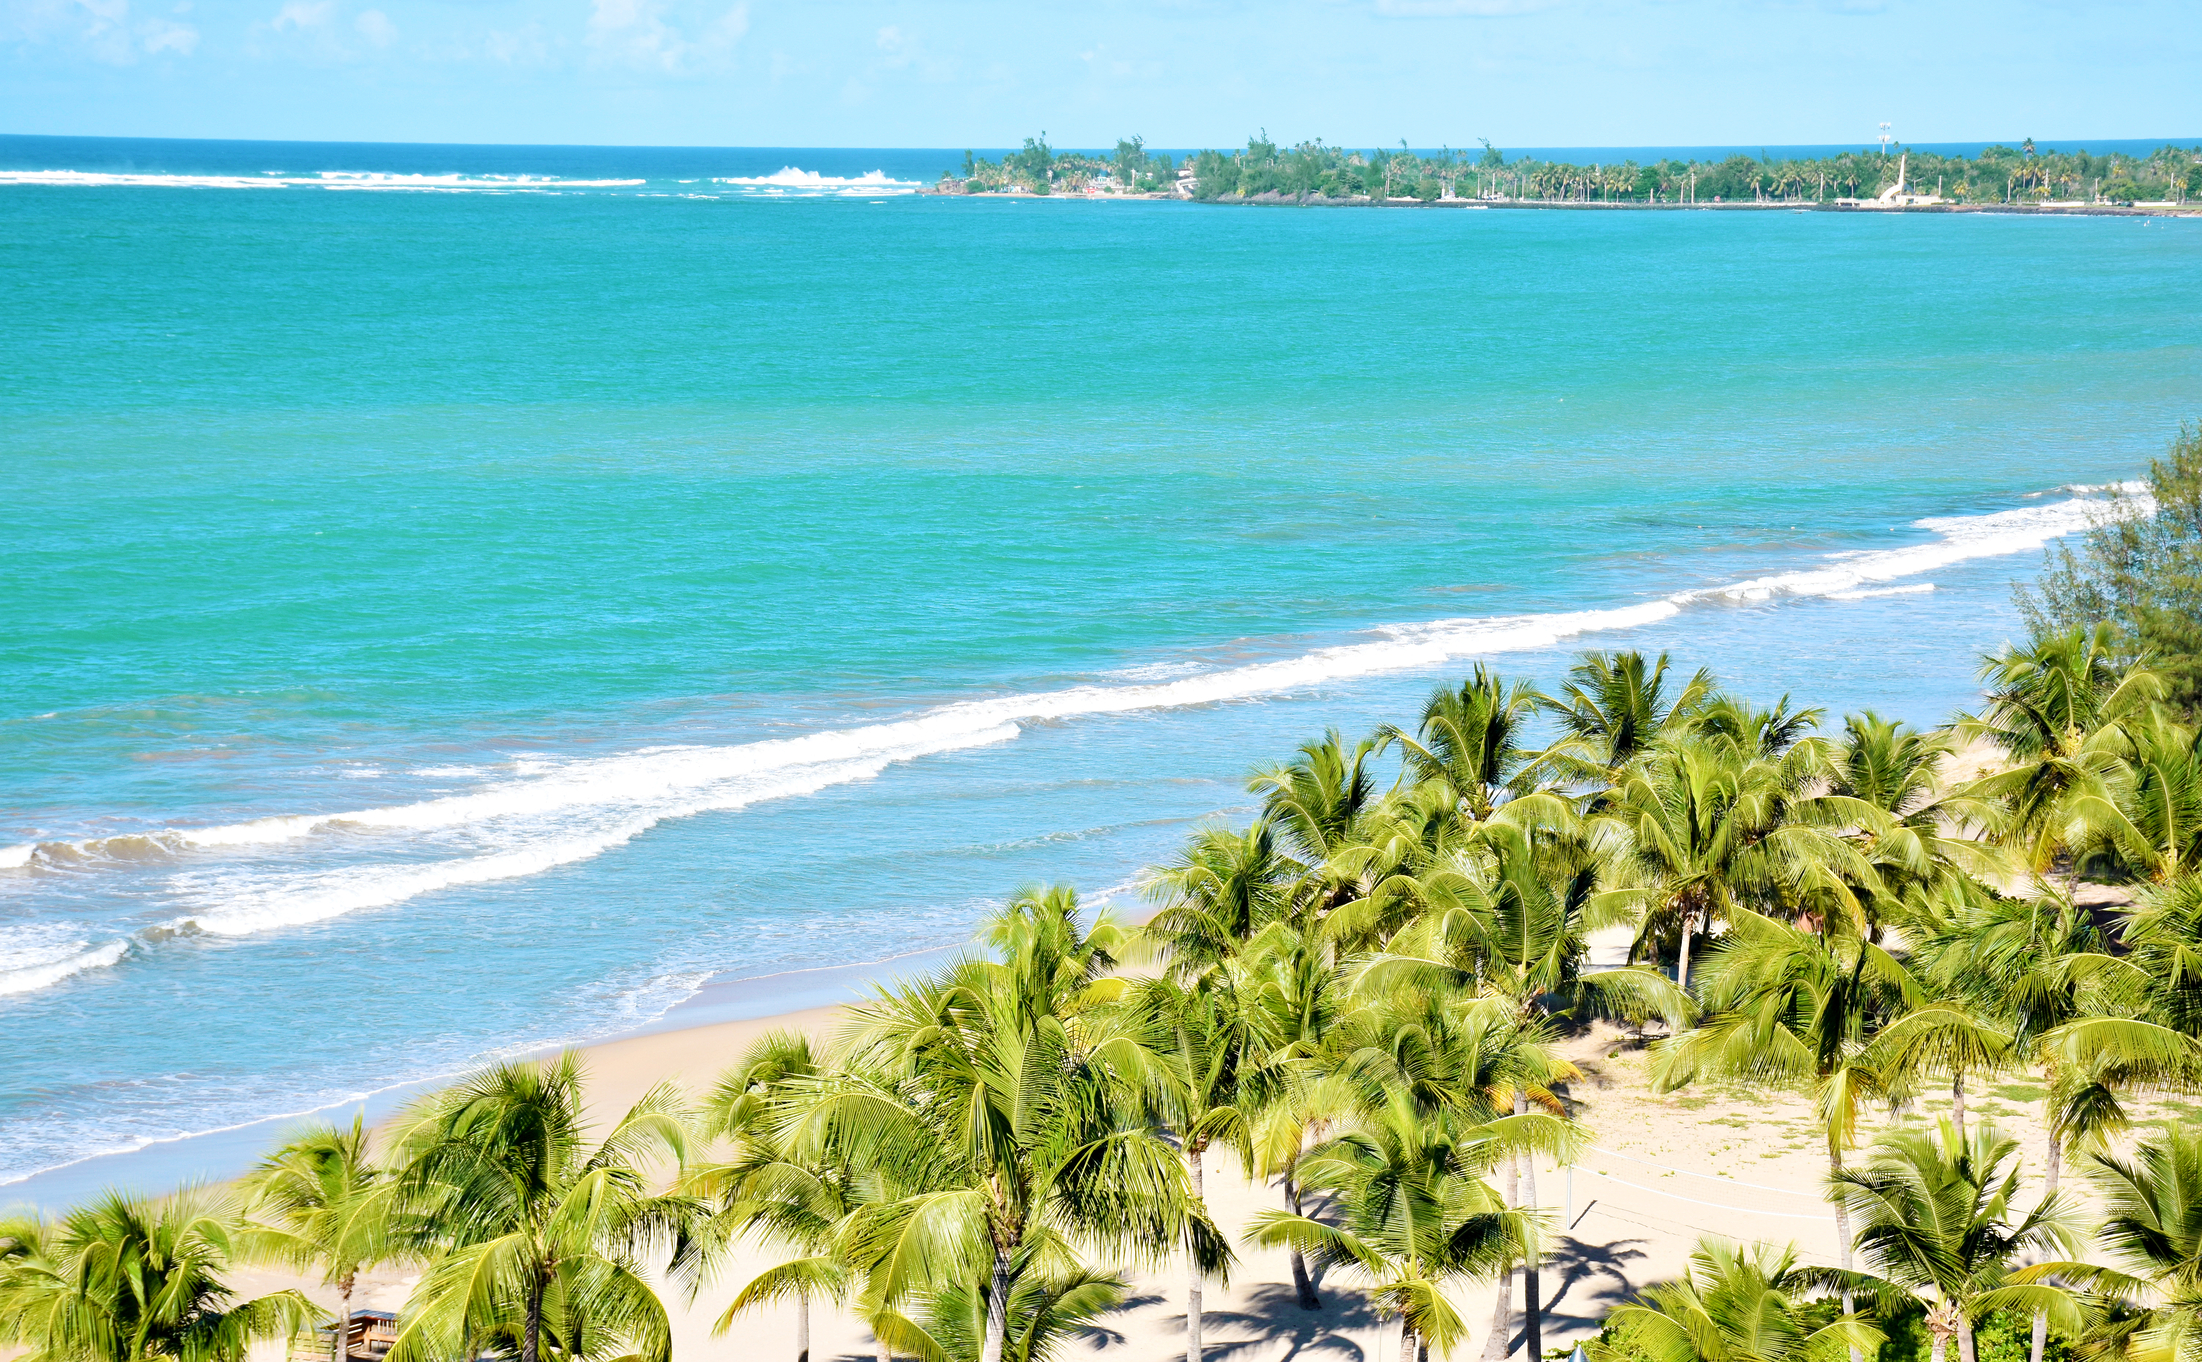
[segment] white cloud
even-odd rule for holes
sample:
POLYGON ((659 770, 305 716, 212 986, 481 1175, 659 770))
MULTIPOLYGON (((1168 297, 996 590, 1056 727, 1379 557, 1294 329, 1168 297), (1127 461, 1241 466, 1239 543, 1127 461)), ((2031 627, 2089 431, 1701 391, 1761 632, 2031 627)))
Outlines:
POLYGON ((272 27, 277 31, 292 30, 301 31, 326 26, 333 16, 335 8, 334 0, 291 0, 279 9, 272 22, 272 27))
POLYGON ((875 70, 894 70, 915 69, 928 80, 944 80, 953 77, 954 65, 933 55, 920 38, 896 25, 889 25, 877 29, 874 42, 883 55, 875 64, 875 70))
POLYGON ((545 66, 551 64, 553 59, 551 38, 541 23, 532 20, 515 30, 491 30, 484 42, 484 52, 493 60, 512 66, 545 66))
POLYGON ((200 36, 198 30, 191 25, 163 19, 150 19, 138 25, 137 30, 143 50, 150 55, 167 51, 188 57, 195 50, 200 36))
POLYGON ((75 33, 92 59, 115 65, 131 65, 142 55, 171 54, 188 57, 196 48, 201 34, 194 26, 164 18, 132 19, 129 0, 74 0, 73 6, 53 12, 60 28, 47 30, 59 37, 80 21, 75 33))
POLYGON ((394 24, 381 10, 369 9, 359 13, 354 22, 355 30, 376 47, 387 47, 397 38, 398 30, 394 24))
POLYGON ((666 0, 592 0, 592 11, 588 24, 588 41, 602 59, 682 75, 721 65, 747 33, 749 22, 747 0, 702 23, 693 36, 666 17, 666 0))

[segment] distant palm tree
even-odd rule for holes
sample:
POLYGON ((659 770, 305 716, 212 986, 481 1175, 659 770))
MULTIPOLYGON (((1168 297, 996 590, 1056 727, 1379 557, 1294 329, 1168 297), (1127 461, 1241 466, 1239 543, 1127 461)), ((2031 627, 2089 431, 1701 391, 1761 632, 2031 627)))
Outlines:
POLYGON ((1817 1327, 1803 1308, 1815 1289, 1825 1285, 1823 1274, 1798 1266, 1795 1249, 1759 1244, 1743 1249, 1720 1240, 1702 1239, 1690 1256, 1688 1270, 1681 1279, 1648 1287, 1634 1302, 1614 1308, 1606 1320, 1613 1339, 1591 1345, 1592 1362, 1830 1362, 1871 1353, 1882 1342, 1883 1334, 1850 1312, 1817 1327))
POLYGON ((1524 741, 1528 725, 1545 699, 1527 682, 1508 683, 1478 663, 1457 689, 1440 687, 1428 698, 1415 734, 1389 724, 1379 731, 1381 745, 1398 744, 1403 750, 1407 773, 1413 780, 1442 789, 1452 799, 1462 816, 1472 821, 1487 820, 1500 805, 1526 789, 1519 779, 1533 756, 1524 741))
POLYGON ((1878 828, 1879 813, 1856 799, 1815 790, 1828 768, 1828 751, 1817 743, 1799 743, 1776 760, 1743 751, 1733 744, 1686 737, 1665 739, 1627 768, 1599 820, 1618 844, 1613 887, 1600 891, 1601 903, 1630 906, 1640 913, 1639 950, 1665 929, 1680 932, 1676 985, 1687 989, 1690 937, 1724 918, 1736 904, 1763 911, 1859 911, 1855 886, 1877 884, 1875 870, 1843 834, 1846 828, 1878 828))
POLYGON ((333 1341, 333 1362, 343 1362, 348 1354, 353 1294, 359 1272, 399 1257, 401 1229, 395 1214, 396 1179, 372 1159, 363 1116, 356 1116, 348 1130, 322 1124, 299 1131, 257 1165, 242 1182, 253 1221, 244 1237, 252 1257, 274 1260, 299 1271, 319 1265, 324 1281, 337 1289, 340 1301, 333 1341))
POLYGON ((684 1104, 672 1084, 653 1089, 592 1144, 587 1136, 580 1060, 570 1053, 543 1062, 500 1065, 417 1104, 404 1121, 399 1195, 405 1213, 414 1219, 412 1248, 431 1257, 431 1266, 402 1314, 392 1362, 431 1362, 474 1355, 485 1346, 508 1349, 524 1362, 557 1356, 574 1362, 617 1346, 643 1362, 670 1362, 670 1319, 645 1276, 645 1256, 674 1248, 702 1215, 700 1202, 650 1190, 651 1169, 685 1163, 691 1135, 684 1104))
POLYGON ((189 1190, 159 1201, 144 1201, 110 1191, 50 1224, 21 1219, 0 1227, 0 1344, 23 1347, 22 1362, 244 1362, 254 1341, 288 1339, 316 1315, 311 1303, 294 1290, 238 1301, 224 1277, 238 1255, 239 1222, 232 1202, 223 1196, 189 1190))

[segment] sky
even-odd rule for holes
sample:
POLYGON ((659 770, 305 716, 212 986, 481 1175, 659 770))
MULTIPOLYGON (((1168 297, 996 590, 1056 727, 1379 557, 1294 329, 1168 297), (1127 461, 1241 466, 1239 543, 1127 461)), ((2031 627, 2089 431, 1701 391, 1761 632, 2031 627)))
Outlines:
POLYGON ((1885 119, 1904 142, 2202 137, 2202 0, 1021 0, 0 0, 0 133, 320 140, 729 146, 989 147, 1045 132, 1057 147, 1099 147, 1136 133, 1156 147, 1234 146, 1264 128, 1276 140, 1372 145, 1628 146, 1869 144, 1885 119))

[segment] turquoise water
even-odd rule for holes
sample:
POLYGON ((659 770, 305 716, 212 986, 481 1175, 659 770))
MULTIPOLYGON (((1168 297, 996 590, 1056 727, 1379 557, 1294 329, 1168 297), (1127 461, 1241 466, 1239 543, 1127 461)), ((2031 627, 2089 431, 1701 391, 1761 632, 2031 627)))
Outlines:
MULTIPOLYGON (((1969 701, 1975 659, 2013 629, 2007 584, 2090 512, 2082 489, 2130 476, 2202 402, 2202 222, 1806 215, 1252 210, 1174 204, 943 200, 895 192, 938 172, 941 152, 726 153, 678 165, 618 151, 386 148, 372 167, 306 148, 213 153, 10 139, 0 149, 0 453, 10 474, 0 540, 0 1179, 333 1102, 512 1050, 633 1029, 721 980, 884 958, 957 940, 986 905, 1035 878, 1116 895, 1203 816, 1244 816, 1243 772, 1329 725, 1364 731, 1480 657, 1551 682, 1581 647, 1669 648, 1756 693, 1938 721, 1969 701)), ((149 1157, 101 1175, 162 1178, 191 1165, 149 1157)))

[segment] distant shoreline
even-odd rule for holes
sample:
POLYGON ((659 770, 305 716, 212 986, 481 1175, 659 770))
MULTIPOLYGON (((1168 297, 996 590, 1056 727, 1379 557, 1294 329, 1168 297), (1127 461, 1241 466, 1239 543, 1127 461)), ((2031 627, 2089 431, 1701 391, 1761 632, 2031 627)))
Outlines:
POLYGON ((1689 203, 1516 199, 1491 199, 1335 198, 1317 194, 1299 196, 1269 193, 1253 196, 1220 196, 1200 201, 1180 194, 1097 194, 967 193, 928 187, 916 191, 921 196, 1019 201, 1046 200, 1089 202, 1179 202, 1226 206, 1395 209, 1623 211, 1628 212, 1819 212, 1876 215, 1921 214, 2111 217, 2202 217, 2202 204, 2172 204, 1905 204, 1750 201, 1689 203))

